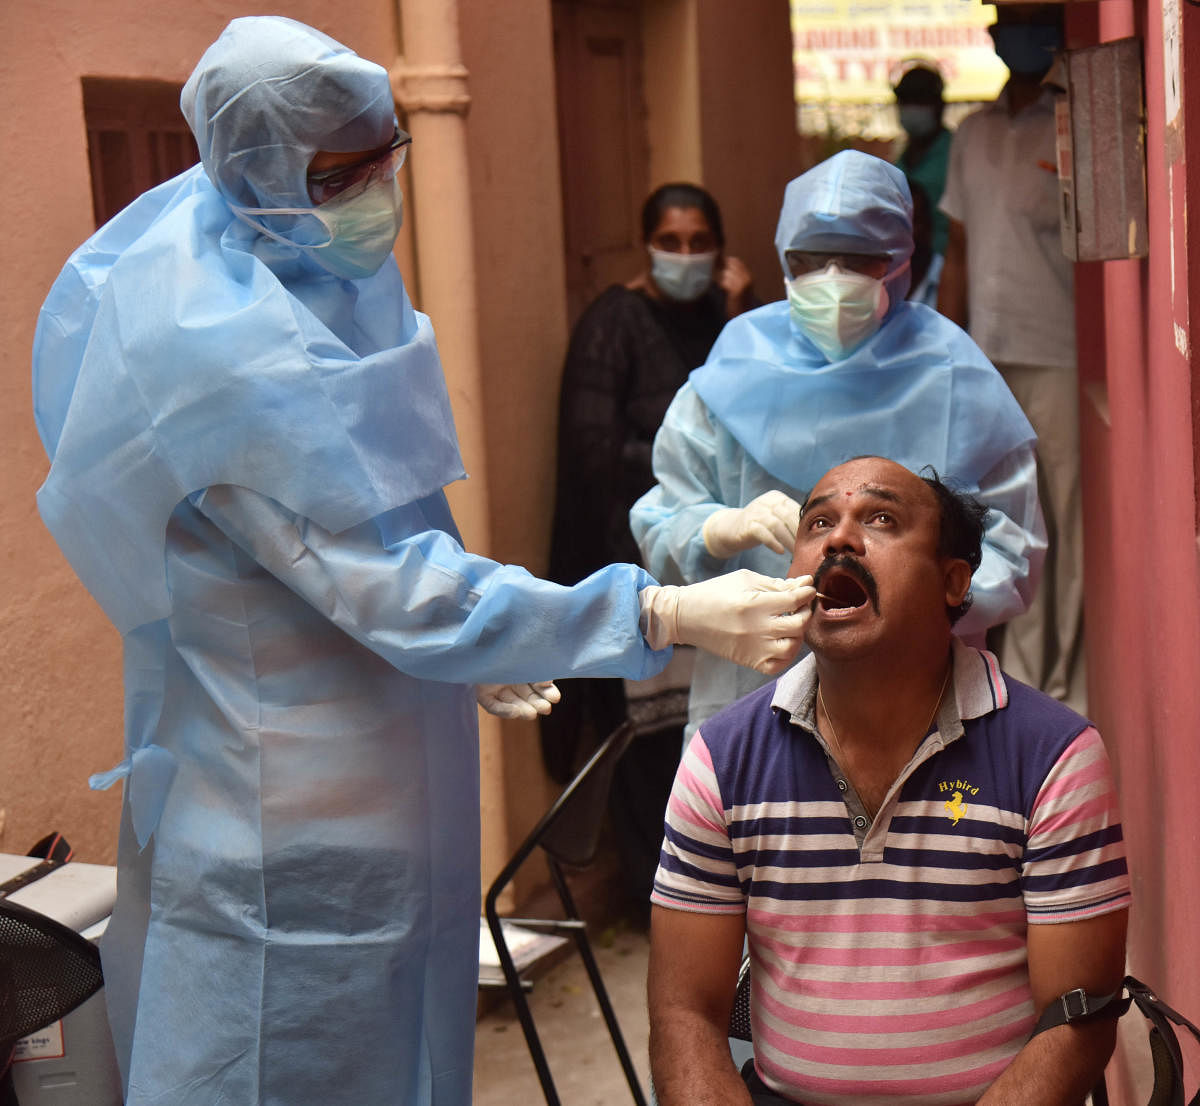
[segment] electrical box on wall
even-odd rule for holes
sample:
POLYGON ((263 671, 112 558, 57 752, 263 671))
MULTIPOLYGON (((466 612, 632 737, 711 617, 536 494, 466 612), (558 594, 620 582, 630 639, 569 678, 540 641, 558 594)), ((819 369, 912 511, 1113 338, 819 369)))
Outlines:
POLYGON ((1061 191, 1061 228, 1064 253, 1075 262, 1137 258, 1147 255, 1145 120, 1142 69, 1142 45, 1140 39, 1128 38, 1083 49, 1066 51, 1055 73, 1056 82, 1062 84, 1066 93, 1056 105, 1058 171, 1061 191))

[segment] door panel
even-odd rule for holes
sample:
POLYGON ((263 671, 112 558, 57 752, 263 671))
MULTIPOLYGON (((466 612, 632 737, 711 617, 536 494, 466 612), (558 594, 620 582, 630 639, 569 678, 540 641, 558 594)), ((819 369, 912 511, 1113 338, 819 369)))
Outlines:
POLYGON ((636 4, 554 0, 553 10, 569 317, 572 326, 585 306, 608 285, 630 280, 644 265, 639 223, 640 208, 648 189, 648 147, 641 77, 640 14, 636 4))

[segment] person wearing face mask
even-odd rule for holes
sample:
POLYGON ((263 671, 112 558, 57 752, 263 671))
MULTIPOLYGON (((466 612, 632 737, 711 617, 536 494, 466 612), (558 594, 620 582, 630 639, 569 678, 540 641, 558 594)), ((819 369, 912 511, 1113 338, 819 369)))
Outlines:
MULTIPOLYGON (((915 472, 927 464, 954 478, 989 506, 982 564, 974 579, 975 605, 956 630, 977 644, 986 630, 1025 609, 1037 582, 1045 546, 1036 488, 1033 430, 998 373, 964 332, 924 305, 907 301, 913 240, 911 196, 901 169, 859 151, 843 151, 788 184, 775 237, 787 298, 742 315, 727 324, 706 362, 677 393, 654 443, 653 462, 656 484, 631 510, 631 526, 648 569, 662 580, 697 581, 739 566, 780 572, 789 561, 803 497, 826 469, 857 455, 889 455, 915 472)), ((764 682, 759 674, 698 651, 689 706, 689 729, 764 682)))
POLYGON ((1059 4, 1000 4, 990 33, 997 53, 1011 74, 996 102, 965 118, 955 134, 942 208, 951 222, 937 309, 967 330, 1001 372, 1038 433, 1039 488, 1050 542, 1043 584, 1027 613, 1009 623, 993 642, 1008 672, 1084 713, 1087 709, 1083 592, 1083 540, 1073 267, 1061 248, 1053 90, 1041 83, 1063 41, 1064 7, 1059 4))
POLYGON ((928 64, 919 63, 907 68, 894 87, 899 123, 906 136, 905 146, 895 162, 909 178, 921 186, 934 212, 932 250, 933 256, 942 256, 945 251, 948 229, 947 219, 937 208, 945 183, 952 134, 942 123, 945 106, 943 96, 944 83, 939 73, 928 64))
POLYGON ((604 564, 637 558, 638 552, 628 526, 628 509, 653 483, 650 459, 653 437, 672 398, 691 370, 703 363, 726 321, 759 303, 753 292, 750 273, 740 260, 726 254, 722 217, 715 199, 699 186, 675 182, 658 187, 644 202, 641 218, 646 264, 629 282, 608 288, 587 308, 573 329, 564 364, 560 397, 557 495, 550 563, 551 579, 572 584, 604 564))
MULTIPOLYGON (((745 264, 726 253, 721 211, 708 191, 689 183, 668 183, 654 190, 644 202, 641 217, 646 266, 628 282, 608 288, 587 308, 573 330, 563 368, 558 429, 558 470, 549 577, 571 585, 607 563, 638 560, 639 554, 629 528, 628 509, 654 482, 650 459, 653 437, 669 404, 690 371, 703 363, 727 319, 758 305, 745 264)), ((622 812, 613 822, 624 862, 630 913, 645 915, 661 838, 661 812, 674 775, 690 676, 690 654, 678 649, 669 668, 651 684, 627 687, 610 680, 577 681, 564 685, 564 702, 541 720, 543 755, 550 773, 563 783, 596 744, 629 713, 644 731, 618 765, 612 804, 622 812)))
POLYGON ((905 144, 895 163, 906 173, 914 203, 914 232, 915 248, 912 260, 912 285, 907 298, 936 307, 938 284, 943 263, 948 227, 947 218, 937 207, 945 183, 951 136, 942 122, 944 107, 942 77, 931 65, 913 63, 904 72, 894 87, 899 123, 906 136, 905 144))
POLYGON ((235 19, 201 58, 180 98, 203 162, 145 194, 93 235, 69 260, 40 313, 33 354, 35 419, 52 464, 37 505, 62 551, 123 636, 126 694, 126 760, 92 785, 124 784, 117 901, 101 945, 107 1005, 128 1106, 380 1104, 463 1106, 471 1101, 480 881, 476 702, 506 717, 533 717, 558 698, 552 675, 650 677, 668 660, 672 640, 700 644, 776 670, 798 649, 812 586, 742 574, 689 589, 659 587, 637 566, 612 565, 569 589, 463 551, 442 487, 464 475, 431 322, 412 308, 391 251, 402 214, 397 174, 409 142, 398 126, 387 72, 312 28, 282 17, 235 19))

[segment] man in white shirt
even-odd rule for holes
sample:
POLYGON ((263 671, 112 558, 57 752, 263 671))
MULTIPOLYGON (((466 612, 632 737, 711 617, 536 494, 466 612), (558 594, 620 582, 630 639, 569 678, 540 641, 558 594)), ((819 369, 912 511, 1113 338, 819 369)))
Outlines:
POLYGON ((941 208, 950 219, 950 232, 937 309, 966 329, 1000 371, 1038 433, 1039 493, 1050 540, 1042 585, 1029 610, 1006 626, 1002 650, 1005 670, 1085 713, 1087 708, 1083 640, 1082 522, 1079 480, 1079 439, 1072 265, 1062 253, 1059 228, 1053 97, 1040 83, 1062 41, 1062 5, 1015 4, 998 6, 997 23, 990 29, 997 52, 1012 74, 996 102, 964 120, 955 135, 941 208))

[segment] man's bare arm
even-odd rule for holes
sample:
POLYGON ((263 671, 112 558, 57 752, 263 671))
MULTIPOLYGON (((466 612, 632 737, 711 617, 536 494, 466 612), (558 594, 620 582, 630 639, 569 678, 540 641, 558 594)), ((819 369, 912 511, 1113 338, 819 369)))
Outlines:
POLYGON ((967 238, 964 223, 950 217, 947 243, 942 272, 939 280, 937 310, 964 329, 968 326, 967 238))
MULTIPOLYGON (((979 1101, 978 1106, 1078 1106, 1098 1080, 1115 1046, 1116 1019, 1104 1019, 1089 1023, 1058 1026, 1031 1039, 979 1101)), ((1085 921, 1029 926, 1027 944, 1031 985, 1038 1013, 1065 993, 1080 987, 1093 995, 1113 993, 1123 980, 1125 965, 1125 943, 1128 911, 1124 910, 1085 921)))
POLYGON ((732 1060, 728 1042, 728 1023, 734 998, 745 933, 744 916, 693 913, 654 906, 652 910, 651 943, 648 983, 651 1069, 658 1106, 752 1106, 750 1096, 732 1060))

